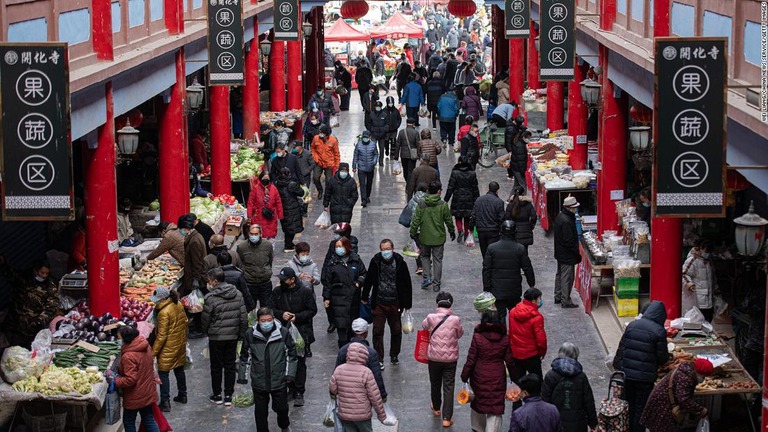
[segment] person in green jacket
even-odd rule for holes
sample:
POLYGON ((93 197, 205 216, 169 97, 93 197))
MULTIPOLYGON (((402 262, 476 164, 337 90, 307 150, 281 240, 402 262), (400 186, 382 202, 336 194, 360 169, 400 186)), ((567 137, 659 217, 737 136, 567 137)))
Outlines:
POLYGON ((423 264, 423 281, 421 285, 422 289, 428 289, 431 284, 434 292, 440 291, 442 271, 442 263, 446 233, 445 228, 447 227, 451 240, 455 240, 456 236, 455 228, 448 205, 441 199, 442 187, 440 181, 433 181, 428 187, 428 194, 417 207, 410 228, 410 236, 414 238, 418 237, 421 244, 420 254, 423 264))
POLYGON ((250 375, 255 404, 255 419, 257 432, 269 432, 268 411, 270 396, 272 400, 272 407, 277 415, 277 422, 282 432, 290 431, 290 423, 287 396, 287 387, 294 382, 297 370, 297 358, 294 342, 287 328, 281 326, 280 321, 275 319, 273 311, 269 308, 263 307, 257 310, 257 322, 246 332, 241 352, 241 365, 247 360, 249 354, 251 358, 251 370, 250 375))

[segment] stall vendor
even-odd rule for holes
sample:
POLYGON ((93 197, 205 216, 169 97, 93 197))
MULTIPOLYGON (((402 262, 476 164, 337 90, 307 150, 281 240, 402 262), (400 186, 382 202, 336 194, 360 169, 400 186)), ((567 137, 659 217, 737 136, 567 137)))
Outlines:
POLYGON ((39 261, 34 264, 31 274, 27 278, 19 277, 13 293, 13 304, 4 323, 4 331, 10 345, 17 345, 28 349, 38 331, 48 327, 52 319, 60 313, 57 285, 50 278, 50 264, 44 261, 39 261))
POLYGON ((637 213, 641 220, 647 223, 650 230, 651 224, 651 209, 652 205, 650 189, 646 188, 637 193, 638 209, 637 213))
POLYGON ((184 236, 180 233, 176 224, 163 221, 158 226, 161 233, 162 239, 158 246, 147 256, 146 260, 153 260, 167 252, 178 262, 183 265, 184 261, 184 236))
POLYGON ((125 198, 122 201, 118 209, 117 215, 118 229, 118 240, 121 245, 127 246, 131 245, 132 237, 134 233, 130 220, 129 214, 132 207, 132 203, 130 199, 125 198))

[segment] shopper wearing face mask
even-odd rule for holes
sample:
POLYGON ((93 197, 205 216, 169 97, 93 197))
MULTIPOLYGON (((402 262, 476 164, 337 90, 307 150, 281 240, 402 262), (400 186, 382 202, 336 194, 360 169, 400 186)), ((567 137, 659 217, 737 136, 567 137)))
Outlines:
MULTIPOLYGON (((320 128, 322 124, 322 113, 318 112, 314 112, 310 111, 307 119, 304 123, 302 132, 303 140, 303 145, 305 150, 310 150, 311 144, 315 136, 320 133, 320 128)), ((311 108, 316 110, 318 108, 311 108)))
POLYGON ((272 239, 276 237, 277 233, 278 220, 283 219, 283 204, 278 190, 272 183, 272 179, 270 173, 264 169, 259 176, 259 182, 252 182, 247 207, 249 220, 253 223, 259 224, 262 228, 261 236, 267 239, 272 239))
POLYGON ((688 284, 689 288, 687 293, 683 293, 683 298, 690 298, 684 306, 688 308, 695 306, 699 308, 707 321, 711 323, 713 319, 714 312, 713 305, 713 293, 718 289, 716 276, 712 261, 712 252, 714 249, 714 244, 709 240, 701 240, 698 245, 690 251, 683 266, 683 278, 688 284))
POLYGON ((338 140, 332 134, 332 129, 326 125, 321 125, 319 134, 313 140, 311 146, 311 152, 315 162, 313 174, 313 181, 318 192, 318 200, 322 199, 324 191, 323 184, 320 179, 323 175, 326 183, 328 182, 338 169, 340 162, 340 153, 338 140))
POLYGON ((257 224, 251 224, 248 230, 248 239, 238 244, 236 250, 243 264, 243 269, 248 289, 254 300, 258 300, 261 307, 265 307, 272 288, 271 283, 273 256, 273 248, 269 241, 263 240, 261 236, 261 227, 257 224))
POLYGON ((647 223, 650 230, 651 227, 651 207, 652 205, 650 188, 646 188, 637 193, 638 209, 637 213, 641 220, 647 223))
POLYGON ((480 145, 479 130, 477 123, 472 123, 469 129, 469 133, 461 138, 461 156, 471 165, 473 170, 476 171, 476 167, 479 160, 480 145))
POLYGON ((376 164, 379 156, 376 143, 371 141, 371 132, 368 130, 364 130, 354 148, 353 155, 352 168, 353 172, 358 172, 358 178, 360 182, 360 191, 362 207, 366 207, 370 201, 370 197, 375 171, 376 164))
POLYGON ((330 212, 331 223, 350 222, 351 220, 354 207, 359 197, 357 185, 355 179, 351 177, 348 163, 340 163, 338 171, 334 176, 330 178, 326 185, 326 191, 323 198, 323 204, 324 210, 330 212))
MULTIPOLYGON (((294 270, 298 278, 298 283, 312 291, 314 295, 315 286, 320 285, 320 271, 317 264, 313 260, 310 255, 311 250, 308 242, 298 242, 295 248, 295 255, 287 262, 287 266, 294 270)), ((311 354, 307 356, 312 357, 311 354)))
MULTIPOLYGON (((204 263, 205 253, 206 255, 205 241, 201 234, 194 229, 194 223, 190 215, 188 214, 180 217, 178 221, 179 231, 184 238, 184 270, 182 278, 182 285, 180 295, 182 297, 186 296, 195 289, 200 289, 204 294, 206 291, 206 277, 204 263)), ((201 313, 191 314, 192 318, 190 325, 189 338, 194 339, 202 337, 201 318, 201 313)))
POLYGON ((299 182, 308 188, 311 187, 312 174, 315 164, 310 151, 302 145, 300 141, 295 141, 291 152, 296 157, 300 172, 299 182))
POLYGON ((309 105, 309 111, 312 112, 313 104, 317 107, 322 114, 320 118, 324 125, 329 125, 330 118, 336 111, 334 108, 332 98, 326 95, 324 87, 321 85, 317 87, 316 91, 310 98, 309 105))
POLYGON ((350 328, 353 320, 358 318, 361 294, 361 289, 364 283, 366 275, 366 267, 357 253, 353 252, 349 239, 342 237, 335 244, 334 255, 329 264, 322 269, 323 299, 324 308, 333 310, 333 324, 336 328, 338 336, 338 347, 344 346, 352 335, 350 328))
POLYGON ((300 176, 301 170, 296 155, 292 154, 289 144, 279 143, 275 153, 275 157, 270 164, 270 177, 276 180, 280 175, 283 168, 289 168, 291 175, 291 180, 297 182, 301 181, 300 176))
POLYGON ((50 277, 50 265, 44 261, 36 261, 33 267, 32 275, 27 280, 26 286, 13 290, 13 304, 4 323, 5 334, 11 345, 17 345, 29 348, 38 331, 46 328, 53 318, 60 313, 58 293, 57 287, 50 277))
MULTIPOLYGON (((351 235, 352 231, 352 227, 348 222, 343 222, 338 224, 333 224, 329 229, 333 234, 334 239, 329 242, 327 251, 324 259, 322 268, 324 269, 330 266, 331 262, 336 255, 336 242, 343 237, 349 239, 353 253, 358 253, 358 240, 356 236, 351 235)), ((326 312, 329 325, 326 332, 330 333, 336 331, 335 322, 332 308, 327 308, 326 312)))
POLYGON ((385 239, 380 242, 380 252, 371 259, 364 283, 361 300, 365 304, 370 303, 373 320, 373 345, 380 359, 384 360, 384 336, 385 324, 389 325, 391 338, 389 354, 392 365, 400 364, 398 357, 401 350, 402 333, 401 322, 401 314, 412 307, 412 285, 409 271, 407 265, 402 256, 394 251, 394 243, 389 239, 385 239))
POLYGON ((388 141, 387 141, 389 133, 389 114, 384 108, 383 102, 377 100, 374 110, 370 114, 370 126, 371 138, 378 146, 378 162, 379 166, 383 166, 384 155, 389 151, 388 141))
MULTIPOLYGON (((541 362, 547 351, 547 338, 544 326, 544 319, 539 310, 543 305, 542 292, 536 288, 529 288, 523 295, 523 301, 519 303, 510 311, 508 320, 509 340, 514 360, 514 372, 510 379, 516 382, 528 373, 537 374, 540 380, 542 376, 541 362)), ((519 407, 520 403, 516 402, 514 406, 519 407)))

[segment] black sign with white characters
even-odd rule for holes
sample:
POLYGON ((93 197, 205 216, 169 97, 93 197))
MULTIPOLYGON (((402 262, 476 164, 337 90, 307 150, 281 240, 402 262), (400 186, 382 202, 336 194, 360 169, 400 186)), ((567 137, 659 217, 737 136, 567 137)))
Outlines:
POLYGON ((540 40, 540 79, 544 81, 569 81, 574 77, 575 27, 575 0, 541 0, 540 15, 540 30, 539 34, 540 40))
POLYGON ((505 9, 504 13, 505 19, 505 35, 507 39, 520 38, 528 38, 530 35, 530 0, 505 0, 505 9))
POLYGON ((726 144, 725 79, 727 75, 727 38, 656 38, 655 43, 655 80, 654 149, 653 214, 659 217, 695 217, 700 218, 725 216, 725 193, 724 181, 726 172, 725 159, 726 144))
POLYGON ((70 131, 69 89, 67 43, 34 43, 16 44, 0 44, 0 110, 2 117, 0 124, 0 141, 2 160, 2 195, 3 201, 2 216, 5 221, 44 220, 74 220, 70 131))
POLYGON ((208 0, 208 51, 209 79, 210 85, 244 85, 244 80, 244 33, 242 15, 242 0, 208 0))
POLYGON ((299 25, 301 24, 300 13, 300 8, 297 0, 274 0, 273 18, 274 20, 274 39, 281 41, 295 41, 299 40, 299 25))

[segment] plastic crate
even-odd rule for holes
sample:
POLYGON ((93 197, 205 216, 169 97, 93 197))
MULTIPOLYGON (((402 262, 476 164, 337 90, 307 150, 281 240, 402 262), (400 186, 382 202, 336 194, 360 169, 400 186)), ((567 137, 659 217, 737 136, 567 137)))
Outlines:
POLYGON ((64 432, 66 428, 67 416, 67 408, 63 406, 58 406, 52 403, 39 402, 41 403, 30 403, 25 405, 22 412, 22 416, 28 432, 64 432))
POLYGON ((615 282, 616 290, 616 294, 618 298, 623 299, 637 299, 639 295, 640 278, 617 278, 615 282))
POLYGON ((622 299, 617 296, 616 288, 614 286, 613 295, 616 306, 617 314, 620 317, 633 317, 637 315, 639 308, 639 298, 630 298, 622 299))

